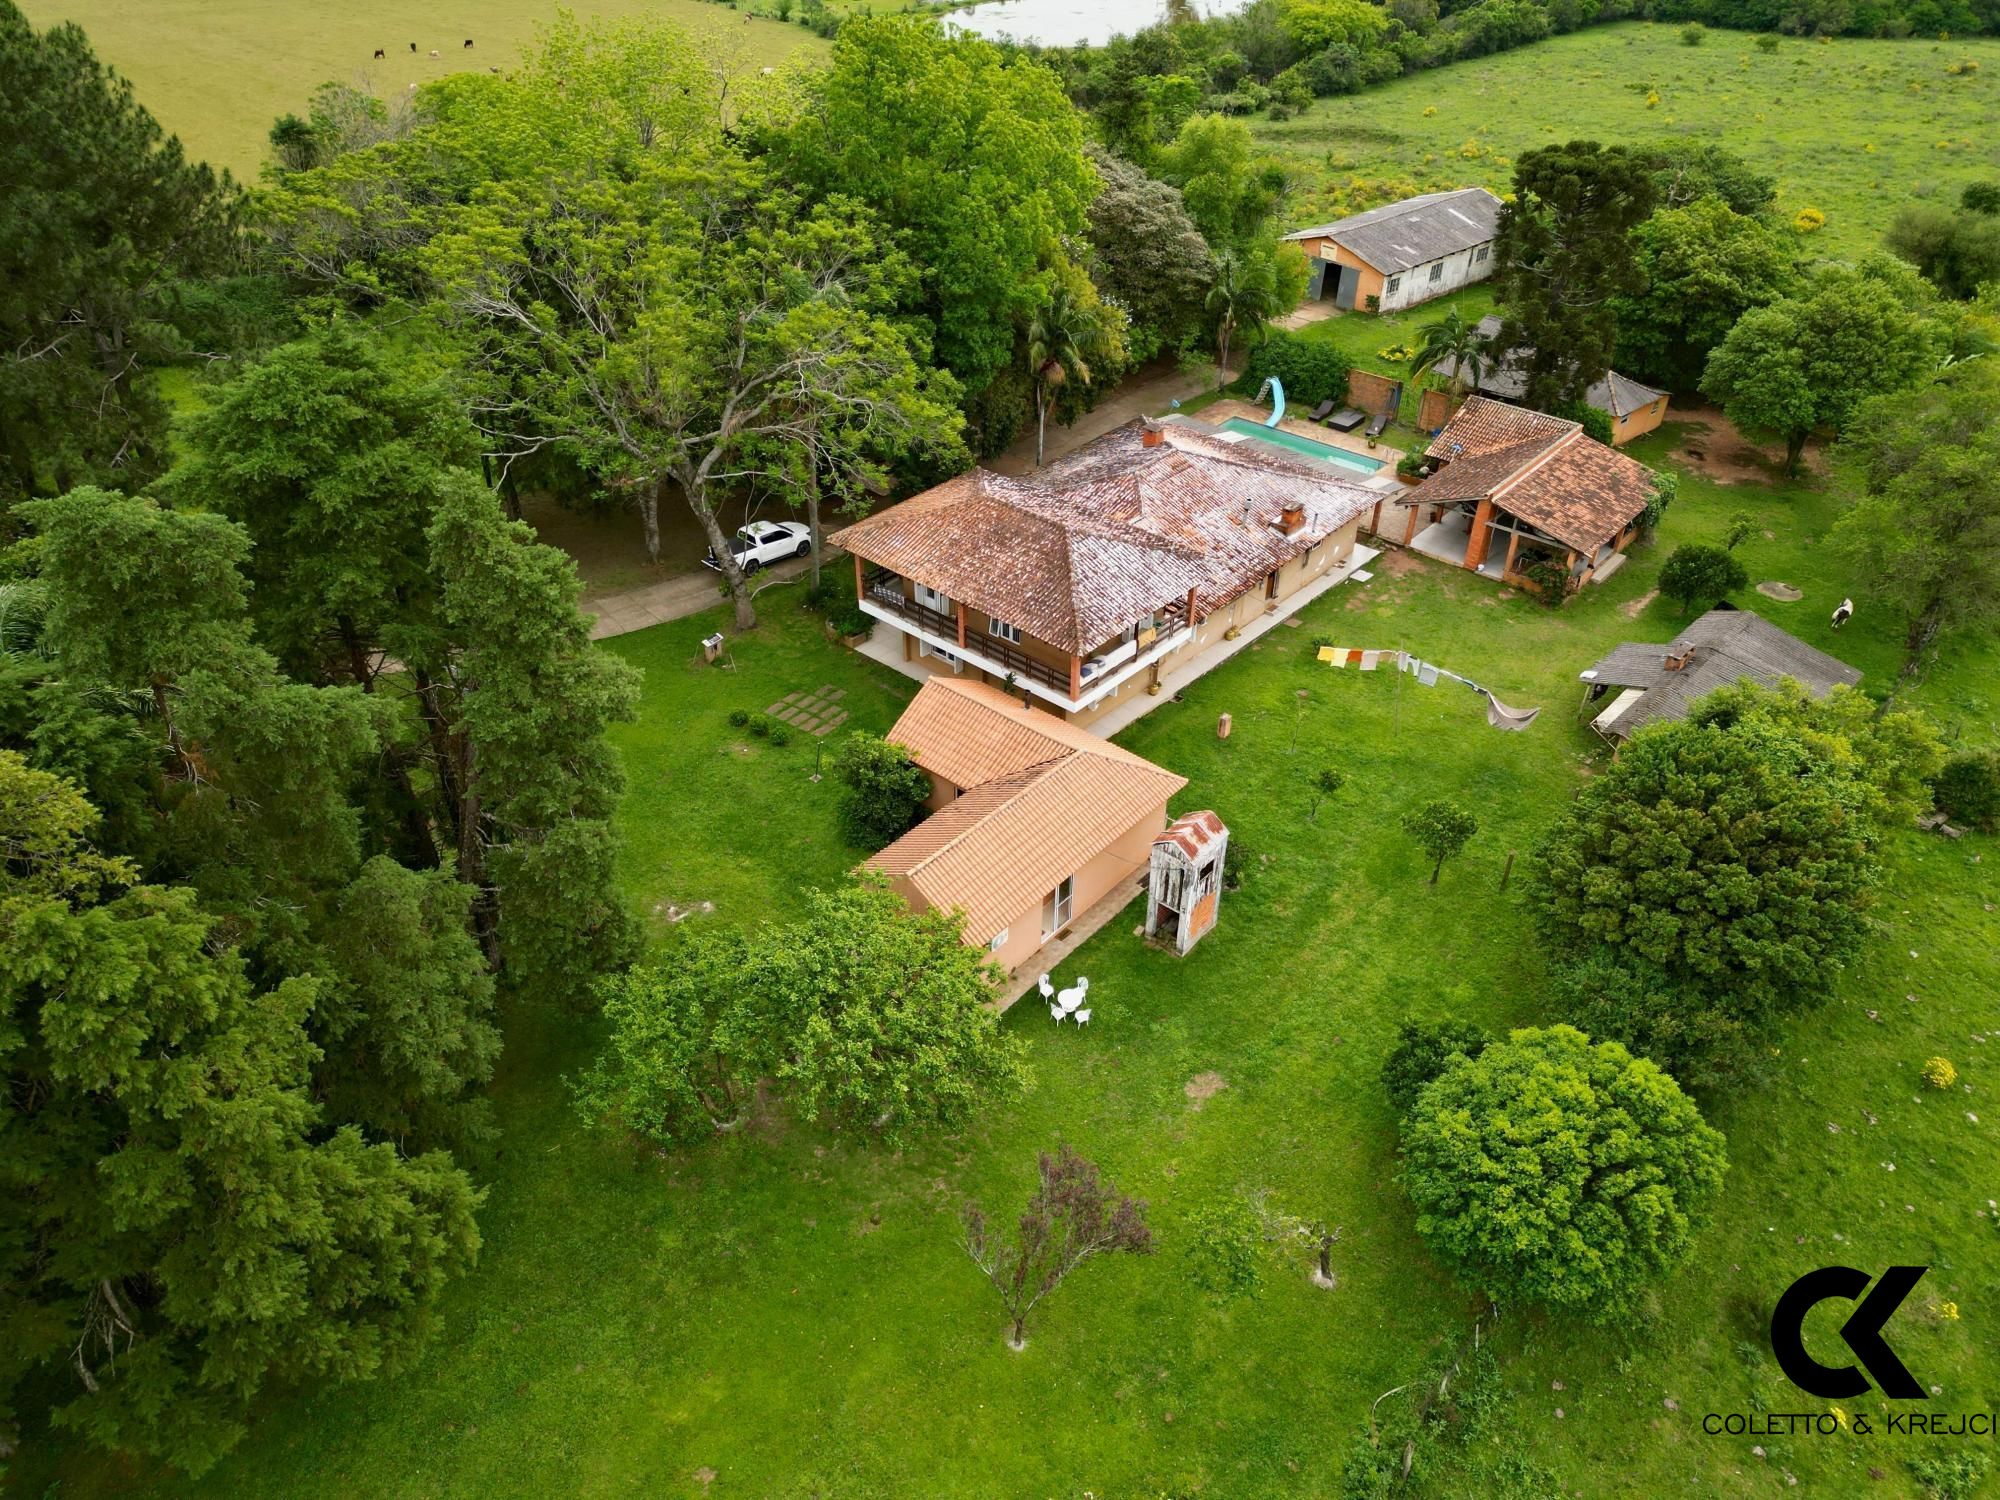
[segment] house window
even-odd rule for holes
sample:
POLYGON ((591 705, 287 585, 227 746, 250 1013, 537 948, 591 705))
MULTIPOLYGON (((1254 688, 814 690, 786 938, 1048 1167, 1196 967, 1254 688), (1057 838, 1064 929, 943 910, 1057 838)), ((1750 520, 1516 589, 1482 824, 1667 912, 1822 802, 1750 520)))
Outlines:
POLYGON ((1429 282, 1435 284, 1441 280, 1444 268, 1443 261, 1432 263, 1429 274, 1429 282))
POLYGON ((1489 258, 1490 246, 1481 244, 1475 251, 1474 260, 1475 264, 1486 262, 1489 258))
POLYGON ((1019 628, 1007 623, 996 617, 989 616, 989 633, 998 639, 1019 645, 1021 639, 1021 632, 1019 628))
POLYGON ((1387 281, 1384 290, 1384 295, 1394 295, 1399 289, 1401 280, 1400 276, 1392 276, 1387 281))
POLYGON ((918 637, 918 657, 932 657, 944 663, 955 671, 960 668, 960 660, 954 652, 926 641, 918 637))
POLYGON ((997 953, 1005 946, 1009 938, 1009 929, 1003 927, 989 940, 989 952, 997 953))
POLYGON ((950 609, 950 601, 944 594, 918 582, 915 586, 915 596, 919 603, 940 613, 948 613, 950 609))
POLYGON ((1064 879, 1045 899, 1043 905, 1043 924, 1045 937, 1055 934, 1068 925, 1072 918, 1074 887, 1074 876, 1064 879))

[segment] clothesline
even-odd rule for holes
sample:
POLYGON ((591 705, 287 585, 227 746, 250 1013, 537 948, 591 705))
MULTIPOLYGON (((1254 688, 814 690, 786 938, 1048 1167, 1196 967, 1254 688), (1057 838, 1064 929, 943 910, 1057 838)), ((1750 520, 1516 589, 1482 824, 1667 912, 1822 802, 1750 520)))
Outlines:
POLYGON ((1362 671, 1376 671, 1387 661, 1398 671, 1415 676, 1422 686, 1435 686, 1440 678, 1447 678, 1464 685, 1487 700, 1487 719, 1491 727, 1520 732, 1532 724, 1541 711, 1539 706, 1524 710, 1511 709, 1494 696, 1491 691, 1475 681, 1405 651, 1323 646, 1316 653, 1319 661, 1337 668, 1353 665, 1362 671))

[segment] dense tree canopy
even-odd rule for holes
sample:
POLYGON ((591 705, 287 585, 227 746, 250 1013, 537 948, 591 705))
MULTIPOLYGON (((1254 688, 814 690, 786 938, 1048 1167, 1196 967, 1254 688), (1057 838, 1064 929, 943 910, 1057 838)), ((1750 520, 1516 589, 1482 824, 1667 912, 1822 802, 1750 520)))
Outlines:
POLYGON ((1795 473, 1807 439, 1819 428, 1840 429, 1867 398, 1913 387, 1933 368, 1940 354, 1939 333, 1876 268, 1824 267, 1797 294, 1747 311, 1709 355, 1700 388, 1740 426, 1774 432, 1786 443, 1786 471, 1795 473))
POLYGON ((0 1318, 9 1384, 34 1360, 66 1361, 79 1390, 55 1418, 104 1445, 151 1452, 198 1472, 236 1441, 250 1402, 271 1382, 351 1378, 402 1365, 418 1346, 437 1292, 477 1254, 476 1191, 444 1154, 406 1158, 351 1126, 330 1131, 308 1088, 315 1052, 305 1027, 321 986, 300 975, 261 992, 192 891, 139 884, 134 866, 90 846, 94 813, 73 786, 0 752, 0 996, 0 1125, 11 1145, 0 1164, 0 1318))
POLYGON ((1784 694, 1739 687, 1714 696, 1689 719, 1649 726, 1633 736, 1611 767, 1588 784, 1537 847, 1532 897, 1544 937, 1557 956, 1579 960, 1600 946, 1749 1009, 1805 1003, 1824 997, 1860 940, 1877 873, 1874 849, 1885 808, 1909 805, 1910 791, 1935 769, 1935 755, 1904 714, 1875 727, 1863 701, 1848 692, 1812 709, 1784 694))
POLYGON ((802 919, 767 926, 748 936, 703 933, 675 952, 670 968, 638 968, 603 987, 611 1041, 573 1088, 579 1108, 592 1120, 610 1120, 665 1144, 688 1144, 732 1123, 745 1079, 768 1076, 802 1118, 894 1140, 920 1129, 963 1125, 979 1100, 1018 1092, 1028 1081, 1022 1040, 999 1029, 983 951, 962 942, 958 914, 932 910, 916 915, 875 877, 809 895, 802 919))
POLYGON ((1650 1285, 1685 1261, 1720 1192, 1726 1167, 1725 1144, 1668 1074, 1614 1042, 1595 1044, 1573 1027, 1518 1030, 1469 1059, 1461 1057, 1423 1091, 1403 1123, 1403 1178, 1417 1209, 1417 1229, 1434 1253, 1478 1289, 1503 1302, 1524 1300, 1604 1321, 1629 1308, 1650 1285))
POLYGON ((1514 198, 1503 206, 1495 243, 1495 279, 1504 315, 1497 348, 1511 352, 1525 379, 1525 402, 1543 410, 1579 400, 1610 368, 1618 329, 1614 298, 1638 292, 1643 286, 1629 232, 1653 210, 1654 185, 1644 157, 1624 148, 1576 141, 1523 152, 1515 164, 1514 198))
POLYGON ((1862 408, 1839 451, 1854 462, 1864 491, 1836 524, 1830 541, 1861 564, 1862 588, 1902 611, 1906 651, 1912 663, 1945 631, 2000 620, 2000 429, 1993 416, 2000 399, 2000 377, 1989 358, 1959 366, 1919 395, 1880 398, 1862 408))
POLYGON ((0 493, 52 493, 86 482, 142 484, 166 466, 166 413, 151 378, 180 343, 171 326, 179 278, 219 270, 234 254, 240 198, 226 177, 186 160, 181 149, 135 101, 129 83, 98 62, 82 29, 70 23, 37 33, 12 0, 0 0, 0 280, 0 493))
POLYGON ((937 22, 922 19, 857 17, 841 28, 830 68, 811 82, 799 111, 773 126, 769 144, 783 171, 812 195, 851 197, 894 227, 918 278, 901 303, 930 320, 937 359, 971 392, 982 390, 1013 360, 1015 333, 1037 309, 1068 246, 1081 243, 1097 179, 1083 151, 1083 124, 1054 75, 1038 63, 970 38, 948 39, 937 22))
POLYGON ((1661 208, 1632 231, 1641 289, 1615 299, 1618 367, 1621 372, 1678 391, 1692 390, 1700 383, 1707 356, 1745 312, 1794 293, 1800 282, 1794 249, 1781 232, 1762 221, 1737 212, 1717 196, 1704 196, 1684 206, 1661 208))

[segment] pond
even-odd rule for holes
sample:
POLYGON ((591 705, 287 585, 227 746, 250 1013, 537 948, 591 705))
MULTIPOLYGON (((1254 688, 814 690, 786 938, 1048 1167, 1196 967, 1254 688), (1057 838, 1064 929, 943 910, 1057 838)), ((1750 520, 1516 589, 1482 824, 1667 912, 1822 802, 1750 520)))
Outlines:
POLYGON ((1052 46, 1101 45, 1116 35, 1130 34, 1168 18, 1170 13, 1210 16, 1225 14, 1241 8, 1247 0, 993 0, 989 3, 947 14, 948 23, 971 33, 990 38, 1008 37, 1020 42, 1052 46))

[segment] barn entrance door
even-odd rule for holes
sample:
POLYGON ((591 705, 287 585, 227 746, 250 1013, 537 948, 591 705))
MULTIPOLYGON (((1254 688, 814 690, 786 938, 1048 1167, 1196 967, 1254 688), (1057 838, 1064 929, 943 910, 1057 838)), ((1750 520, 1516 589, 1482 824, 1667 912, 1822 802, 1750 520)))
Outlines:
POLYGON ((1338 275, 1338 280, 1334 295, 1335 304, 1340 309, 1351 310, 1355 305, 1359 277, 1357 268, 1343 265, 1329 265, 1329 271, 1338 275))

